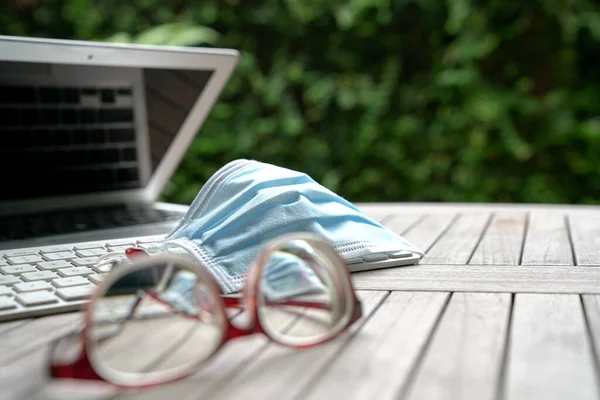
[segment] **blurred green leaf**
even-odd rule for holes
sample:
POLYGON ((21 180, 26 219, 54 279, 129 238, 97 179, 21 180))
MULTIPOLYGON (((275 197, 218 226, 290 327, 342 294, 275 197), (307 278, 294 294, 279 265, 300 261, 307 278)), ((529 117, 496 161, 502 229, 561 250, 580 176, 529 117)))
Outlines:
POLYGON ((193 26, 183 23, 167 23, 149 29, 139 34, 133 41, 138 44, 155 45, 188 46, 192 46, 204 44, 215 44, 219 36, 217 32, 210 28, 197 26, 193 26))
POLYGON ((14 7, 12 1, 0 3, 0 33, 7 34, 160 45, 225 47, 240 50, 239 64, 163 194, 163 200, 188 203, 214 171, 233 158, 252 158, 307 172, 317 180, 352 201, 494 201, 600 203, 600 81, 598 51, 600 44, 600 2, 592 0, 534 0, 523 2, 456 0, 308 0, 222 1, 148 0, 116 1, 67 0, 39 2, 33 6, 14 7))
POLYGON ((106 41, 110 42, 121 43, 132 43, 133 39, 131 35, 125 32, 119 32, 107 38, 106 41))

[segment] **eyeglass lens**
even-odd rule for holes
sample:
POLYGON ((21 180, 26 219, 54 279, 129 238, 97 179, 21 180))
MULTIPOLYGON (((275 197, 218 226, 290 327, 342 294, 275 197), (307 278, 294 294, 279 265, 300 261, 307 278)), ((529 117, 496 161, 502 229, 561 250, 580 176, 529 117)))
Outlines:
POLYGON ((286 243, 271 253, 263 267, 260 286, 258 315, 264 330, 276 340, 288 345, 308 345, 319 341, 333 334, 346 314, 343 289, 339 284, 339 275, 332 264, 333 258, 308 241, 302 240, 295 240, 286 243))
POLYGON ((89 329, 90 357, 94 365, 105 378, 124 381, 131 383, 140 379, 163 378, 167 375, 178 375, 209 357, 219 345, 222 335, 223 324, 218 302, 214 295, 195 272, 181 265, 156 264, 128 272, 115 281, 93 305, 89 329))

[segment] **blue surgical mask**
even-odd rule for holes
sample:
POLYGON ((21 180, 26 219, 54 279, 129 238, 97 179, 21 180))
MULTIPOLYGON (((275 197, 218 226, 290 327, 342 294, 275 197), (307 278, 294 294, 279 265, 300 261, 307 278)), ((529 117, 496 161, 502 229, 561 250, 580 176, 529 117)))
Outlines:
POLYGON ((297 232, 310 232, 327 240, 345 260, 375 253, 386 253, 406 250, 422 255, 421 251, 393 232, 368 217, 352 204, 315 181, 304 173, 252 160, 236 160, 224 166, 207 181, 176 228, 168 234, 163 244, 167 246, 174 245, 185 249, 210 271, 225 293, 235 292, 241 289, 247 269, 263 247, 268 241, 288 233, 297 232))

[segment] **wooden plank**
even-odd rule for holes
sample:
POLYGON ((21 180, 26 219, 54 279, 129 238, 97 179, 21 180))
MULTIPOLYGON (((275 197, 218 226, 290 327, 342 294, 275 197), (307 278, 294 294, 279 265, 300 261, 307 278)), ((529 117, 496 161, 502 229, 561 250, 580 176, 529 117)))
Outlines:
POLYGON ((507 330, 511 299, 511 295, 507 293, 486 294, 482 293, 453 293, 446 310, 414 381, 411 384, 412 388, 407 399, 474 399, 483 400, 496 398, 507 330))
POLYGON ((522 212, 502 212, 495 213, 490 225, 478 246, 470 261, 471 264, 494 265, 518 265, 520 260, 521 251, 526 221, 526 213, 522 212))
POLYGON ((298 398, 306 399, 325 398, 362 399, 366 398, 387 399, 396 398, 411 375, 411 371, 422 352, 450 294, 444 293, 393 292, 367 322, 361 331, 337 358, 323 370, 314 371, 316 379, 308 384, 298 398))
POLYGON ((559 212, 544 212, 534 211, 529 214, 529 222, 522 257, 521 265, 573 265, 572 251, 564 214, 559 212))
POLYGON ((483 292, 514 292, 600 294, 600 268, 580 267, 576 266, 536 267, 480 265, 417 265, 398 268, 391 268, 353 273, 352 277, 356 288, 364 290, 418 290, 483 292))
POLYGON ((456 213, 478 211, 503 212, 526 212, 534 210, 564 212, 589 215, 600 217, 600 208, 596 205, 570 204, 539 204, 517 203, 484 203, 470 202, 466 203, 448 202, 428 202, 424 203, 416 202, 406 202, 388 203, 384 202, 368 203, 358 202, 354 204, 364 210, 380 210, 385 209, 391 213, 410 212, 433 213, 445 213, 452 212, 456 213))
POLYGON ((46 345, 75 328, 81 322, 81 313, 77 312, 39 318, 10 331, 3 335, 0 344, 0 365, 6 366, 17 360, 24 355, 38 348, 46 345))
POLYGON ((416 226, 420 222, 425 218, 425 214, 411 213, 407 213, 403 214, 399 214, 391 215, 382 222, 385 227, 396 233, 400 235, 404 235, 408 231, 416 226))
POLYGON ((28 323, 32 320, 29 319, 25 319, 21 320, 16 320, 16 321, 0 323, 0 336, 27 323, 28 323))
POLYGON ((448 230, 433 246, 427 253, 421 263, 430 264, 466 264, 471 257, 486 227, 490 220, 490 213, 485 213, 478 212, 461 214, 448 230))
POLYGON ((577 265, 600 266, 600 217, 592 215, 569 215, 568 220, 572 238, 577 265))
POLYGON ((590 344, 579 296, 575 295, 554 295, 516 294, 515 299, 507 362, 506 379, 504 391, 507 399, 598 399, 599 390, 590 344))
MULTIPOLYGON (((356 206, 363 212, 368 215, 379 215, 386 216, 396 214, 403 214, 403 209, 399 203, 385 203, 380 202, 376 203, 352 203, 356 206)), ((409 210, 409 214, 413 212, 409 210)))
POLYGON ((596 367, 599 375, 600 373, 600 296, 596 295, 583 295, 582 298, 585 313, 587 320, 593 347, 595 352, 596 367))
MULTIPOLYGON (((109 400, 115 397, 115 393, 119 390, 109 385, 103 385, 100 383, 86 382, 82 384, 77 382, 55 382, 45 385, 42 389, 23 397, 29 400, 109 400)), ((141 389, 144 390, 152 391, 156 389, 141 389)))
POLYGON ((0 362, 0 396, 3 400, 22 399, 32 399, 30 394, 47 381, 47 377, 48 355, 46 350, 38 347, 38 349, 25 355, 15 363, 8 366, 3 366, 0 362))
POLYGON ((415 246, 421 249, 422 251, 427 252, 430 248, 449 227, 453 222, 456 217, 456 214, 449 213, 451 214, 427 215, 418 224, 403 234, 403 237, 415 246))
MULTIPOLYGON (((223 382, 213 391, 203 393, 203 398, 245 398, 250 393, 255 393, 260 399, 272 399, 293 398, 295 394, 300 393, 343 348, 359 332, 361 327, 386 296, 387 292, 371 292, 359 292, 359 296, 363 304, 363 316, 362 320, 353 325, 349 333, 345 334, 326 344, 300 351, 274 344, 270 345, 237 375, 227 382, 223 382)), ((292 329, 297 335, 304 325, 295 325, 292 329)), ((194 396, 190 396, 190 400, 198 398, 197 391, 194 396)))
POLYGON ((370 218, 376 221, 381 222, 387 219, 391 216, 391 213, 390 213, 385 210, 366 210, 368 211, 361 210, 362 212, 370 218))

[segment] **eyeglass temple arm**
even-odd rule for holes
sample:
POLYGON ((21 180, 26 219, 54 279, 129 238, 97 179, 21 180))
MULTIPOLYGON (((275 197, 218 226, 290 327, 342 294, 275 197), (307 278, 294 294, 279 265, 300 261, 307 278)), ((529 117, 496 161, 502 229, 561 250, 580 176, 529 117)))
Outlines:
MULTIPOLYGON (((122 331, 125 323, 131 319, 135 313, 144 295, 149 294, 148 292, 144 291, 138 291, 136 294, 136 298, 129 311, 126 317, 122 320, 117 329, 117 330, 98 340, 102 342, 111 338, 122 331)), ((159 290, 163 289, 166 282, 167 276, 171 274, 173 269, 173 265, 168 263, 166 270, 156 286, 160 289, 159 290)), ((135 248, 130 248, 125 251, 125 255, 130 259, 134 256, 147 254, 144 250, 135 248)), ((154 298, 156 296, 151 296, 154 298)))
MULTIPOLYGON (((330 309, 330 305, 326 303, 302 301, 286 300, 288 301, 276 302, 269 305, 282 306, 291 306, 311 308, 315 309, 328 310, 330 309)), ((161 299, 159 294, 149 291, 145 293, 145 294, 164 305, 166 305, 173 312, 182 315, 187 318, 198 320, 202 320, 203 319, 199 316, 187 314, 184 310, 183 312, 174 308, 171 304, 161 299)), ((240 302, 240 298, 234 297, 223 297, 226 307, 237 308, 242 308, 243 306, 240 302)))
POLYGON ((99 343, 102 343, 106 341, 119 334, 123 330, 125 323, 129 321, 132 318, 144 295, 149 293, 143 293, 137 292, 136 299, 132 305, 128 313, 124 319, 118 324, 118 328, 113 332, 111 332, 100 338, 98 340, 99 343))
MULTIPOLYGON (((118 334, 123 330, 125 323, 131 319, 135 313, 141 301, 146 294, 150 295, 150 293, 142 290, 136 293, 136 298, 129 311, 127 315, 121 322, 118 326, 117 331, 107 334, 106 336, 99 339, 99 342, 103 342, 113 337, 118 334)), ((167 265, 167 270, 163 274, 163 276, 160 280, 158 286, 162 289, 165 283, 166 275, 172 273, 172 264, 167 265)), ((143 251, 141 249, 138 253, 143 251)), ((156 296, 150 296, 154 298, 156 296)))

